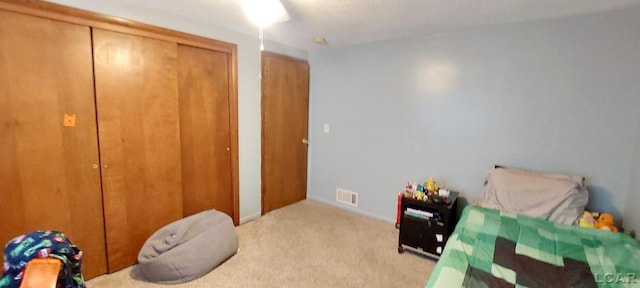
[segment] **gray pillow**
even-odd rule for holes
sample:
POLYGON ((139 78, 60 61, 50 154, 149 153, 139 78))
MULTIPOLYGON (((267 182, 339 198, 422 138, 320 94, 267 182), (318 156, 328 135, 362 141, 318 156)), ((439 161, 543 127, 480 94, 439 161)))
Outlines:
POLYGON ((235 254, 238 249, 238 239, 233 222, 229 216, 222 212, 214 210, 208 210, 182 219, 167 225, 156 232, 146 241, 138 255, 139 269, 148 281, 164 284, 171 284, 188 282, 204 275, 235 254))
POLYGON ((486 178, 484 199, 480 201, 480 206, 499 210, 505 212, 525 215, 565 224, 574 224, 582 215, 589 196, 585 186, 583 177, 559 174, 548 174, 513 168, 498 168, 490 171, 486 178))

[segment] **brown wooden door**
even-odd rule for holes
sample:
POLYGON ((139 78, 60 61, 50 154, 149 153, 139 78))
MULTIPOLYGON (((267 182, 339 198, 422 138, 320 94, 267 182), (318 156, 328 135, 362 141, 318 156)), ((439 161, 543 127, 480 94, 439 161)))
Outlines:
POLYGON ((180 152, 179 117, 177 78, 177 44, 153 39, 95 29, 93 33, 96 96, 98 112, 100 155, 101 159, 108 263, 109 273, 136 263, 137 255, 145 240, 159 228, 182 217, 181 163, 180 152))
POLYGON ((262 56, 262 177, 262 210, 263 214, 306 198, 307 180, 307 148, 309 73, 309 67, 306 61, 263 51, 262 56))
POLYGON ((208 50, 178 44, 178 69, 180 112, 180 130, 182 154, 183 212, 187 216, 209 209, 215 209, 226 213, 234 219, 234 196, 232 188, 232 180, 229 99, 229 74, 228 65, 229 57, 227 53, 208 50))
POLYGON ((98 150, 94 99, 90 28, 29 16, 0 11, 0 90, 0 209, 2 216, 0 223, 0 247, 15 236, 36 230, 57 230, 66 234, 72 242, 84 251, 84 277, 91 278, 106 272, 102 202, 100 186, 100 172, 98 168, 98 150))

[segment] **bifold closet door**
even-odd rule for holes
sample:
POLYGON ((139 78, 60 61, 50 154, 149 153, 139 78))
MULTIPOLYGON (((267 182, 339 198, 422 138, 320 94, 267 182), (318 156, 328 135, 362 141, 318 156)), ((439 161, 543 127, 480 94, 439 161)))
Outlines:
POLYGON ((15 236, 36 230, 58 230, 66 234, 84 253, 83 275, 88 279, 106 272, 106 261, 102 204, 94 98, 90 28, 31 16, 0 11, 0 214, 0 247, 15 236))
POLYGON ((159 228, 182 217, 182 201, 177 66, 177 44, 143 37, 94 29, 93 34, 95 78, 100 150, 104 203, 108 265, 109 272, 116 271, 136 263, 137 255, 145 240, 159 228))
POLYGON ((215 209, 225 212, 233 218, 234 214, 234 203, 232 187, 232 174, 230 144, 229 91, 229 72, 228 68, 229 54, 225 53, 182 45, 178 45, 178 70, 180 106, 180 128, 182 151, 182 171, 184 216, 188 216, 204 210, 215 209))

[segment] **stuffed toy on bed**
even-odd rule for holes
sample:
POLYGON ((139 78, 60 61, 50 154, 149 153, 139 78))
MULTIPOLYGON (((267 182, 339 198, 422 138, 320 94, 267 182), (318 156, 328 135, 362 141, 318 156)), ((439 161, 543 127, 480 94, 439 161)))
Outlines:
POLYGON ((578 223, 580 227, 587 228, 591 228, 605 230, 609 230, 614 232, 618 232, 618 228, 615 226, 613 216, 608 213, 603 213, 584 211, 584 212, 578 223))
POLYGON ((609 230, 613 232, 618 232, 618 228, 615 226, 613 217, 611 214, 607 213, 601 213, 596 221, 595 226, 596 229, 609 230))
POLYGON ((593 213, 588 211, 584 211, 582 216, 579 221, 579 226, 585 228, 595 228, 595 225, 596 221, 593 215, 593 213))

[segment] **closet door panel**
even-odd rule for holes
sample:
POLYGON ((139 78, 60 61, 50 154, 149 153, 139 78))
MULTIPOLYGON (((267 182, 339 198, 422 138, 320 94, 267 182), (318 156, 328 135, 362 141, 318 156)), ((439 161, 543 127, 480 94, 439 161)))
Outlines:
POLYGON ((182 198, 177 68, 177 44, 148 38, 95 29, 93 35, 96 93, 99 127, 99 137, 102 172, 108 265, 109 273, 136 264, 137 255, 145 240, 159 228, 182 217, 182 198))
POLYGON ((230 142, 229 87, 228 54, 226 53, 179 45, 178 50, 178 70, 180 106, 182 157, 183 201, 184 217, 209 209, 214 209, 225 212, 233 218, 234 212, 230 142))
POLYGON ((94 99, 90 28, 29 16, 0 11, 0 101, 0 210, 3 216, 0 222, 0 247, 17 235, 37 230, 57 230, 66 234, 84 253, 83 275, 88 279, 106 272, 106 256, 104 242, 104 224, 99 170, 92 165, 98 164, 98 150, 94 99))

